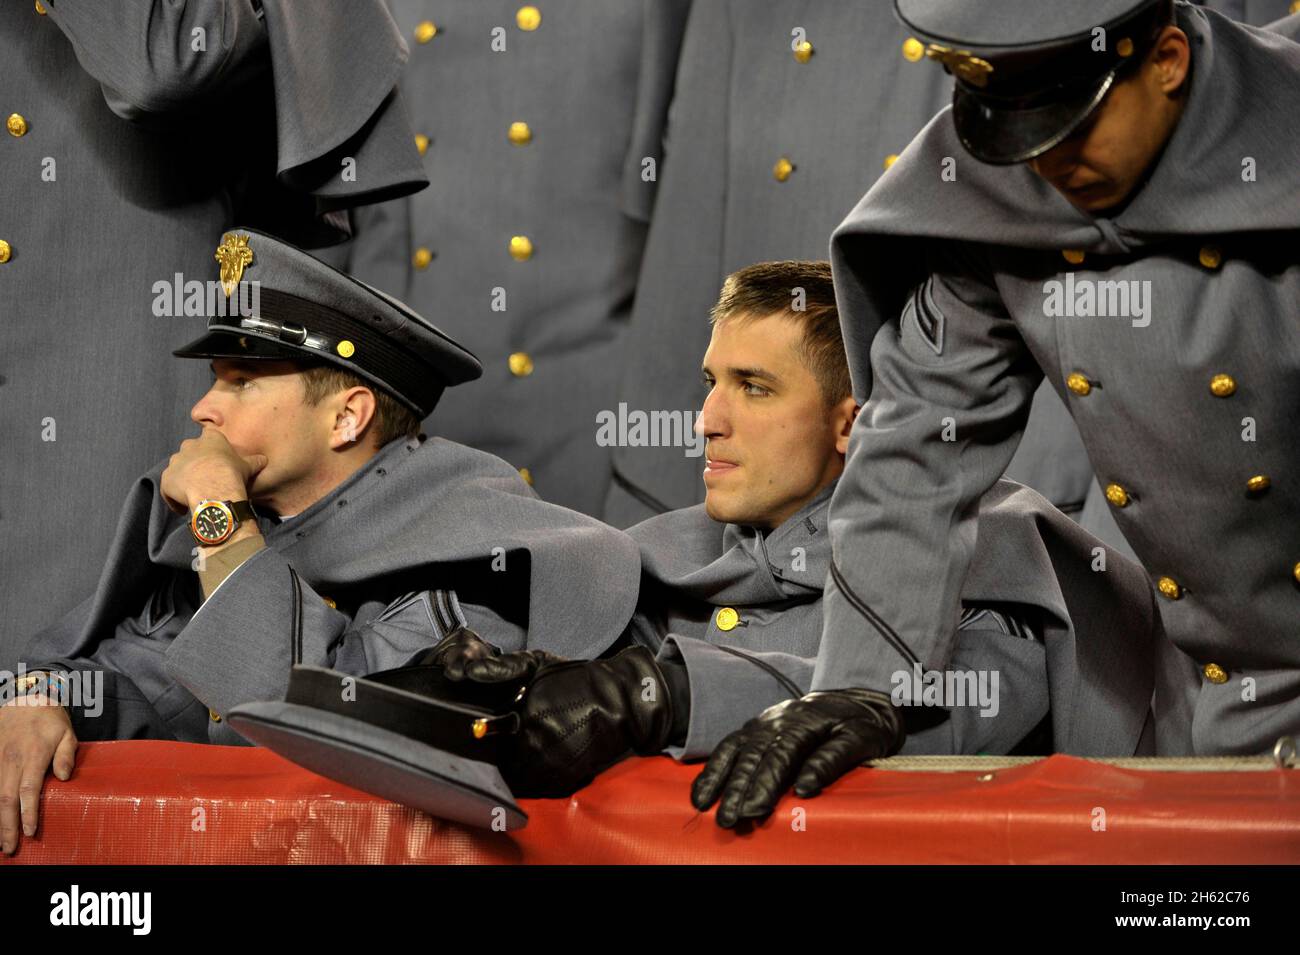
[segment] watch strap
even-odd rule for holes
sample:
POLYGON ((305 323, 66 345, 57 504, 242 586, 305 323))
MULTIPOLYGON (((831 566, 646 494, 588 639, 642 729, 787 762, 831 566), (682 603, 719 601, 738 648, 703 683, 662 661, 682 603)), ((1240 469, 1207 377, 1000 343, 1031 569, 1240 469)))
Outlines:
POLYGON ((230 509, 233 516, 240 522, 252 520, 257 520, 258 516, 249 500, 242 500, 238 501, 230 501, 224 502, 230 509))

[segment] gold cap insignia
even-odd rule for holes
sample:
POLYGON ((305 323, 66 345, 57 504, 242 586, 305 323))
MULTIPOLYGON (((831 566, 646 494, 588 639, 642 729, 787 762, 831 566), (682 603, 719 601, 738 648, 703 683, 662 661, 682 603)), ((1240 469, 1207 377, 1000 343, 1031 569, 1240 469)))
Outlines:
POLYGON ((988 78, 994 69, 991 63, 974 55, 969 51, 954 50, 948 47, 931 43, 926 50, 926 56, 940 62, 952 73, 973 86, 983 88, 987 86, 988 78))
POLYGON ((241 280, 244 268, 253 261, 253 253, 248 244, 250 236, 228 233, 223 236, 223 241, 216 251, 214 258, 220 265, 220 278, 223 289, 228 298, 233 294, 235 288, 241 280))

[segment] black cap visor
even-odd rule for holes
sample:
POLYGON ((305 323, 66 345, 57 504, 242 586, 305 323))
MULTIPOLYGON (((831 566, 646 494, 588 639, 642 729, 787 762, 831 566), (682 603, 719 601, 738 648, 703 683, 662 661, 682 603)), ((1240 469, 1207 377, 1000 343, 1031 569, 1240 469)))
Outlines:
POLYGON ((1045 96, 1037 96, 1030 100, 993 97, 982 94, 960 81, 954 85, 953 120, 959 139, 974 158, 992 165, 1008 165, 1025 162, 1046 152, 1066 139, 1084 124, 1101 103, 1115 82, 1117 70, 1113 70, 1099 79, 1064 92, 1058 89, 1045 96))
POLYGON ((214 329, 180 349, 174 350, 172 354, 177 357, 188 358, 209 358, 291 360, 307 361, 320 358, 308 351, 290 346, 251 331, 228 329, 214 329))

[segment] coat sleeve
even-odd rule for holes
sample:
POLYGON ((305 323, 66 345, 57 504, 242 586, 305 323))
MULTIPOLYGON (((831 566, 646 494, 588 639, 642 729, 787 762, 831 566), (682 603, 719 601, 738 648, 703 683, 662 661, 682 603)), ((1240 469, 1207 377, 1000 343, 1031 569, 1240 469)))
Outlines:
POLYGON ((404 665, 466 620, 453 593, 447 590, 414 592, 394 601, 369 621, 355 621, 337 609, 296 574, 283 555, 268 547, 251 556, 223 581, 166 650, 164 664, 168 676, 221 715, 240 703, 284 699, 290 670, 294 662, 331 668, 357 676, 404 665))
MULTIPOLYGON (((812 682, 813 690, 859 685, 887 693, 893 675, 921 663, 926 670, 944 670, 950 662, 960 613, 960 592, 975 546, 979 498, 999 479, 1015 452, 1041 373, 1000 300, 986 262, 971 247, 937 246, 928 253, 929 276, 912 292, 897 323, 884 324, 870 345, 871 394, 852 429, 845 471, 832 498, 829 523, 833 555, 825 593, 823 637, 812 682)), ((852 269, 842 245, 833 249, 836 270, 852 269)))
POLYGON ((669 634, 656 656, 660 661, 685 666, 689 684, 690 710, 689 725, 684 745, 667 747, 666 752, 680 760, 706 757, 722 739, 768 707, 806 692, 812 676, 814 660, 786 653, 747 651, 721 647, 699 639, 669 634))
POLYGON ((113 112, 127 119, 178 112, 240 84, 268 66, 266 37, 259 13, 251 0, 209 0, 182 2, 171 0, 119 0, 108 4, 95 0, 50 0, 46 4, 51 18, 71 43, 80 65, 104 86, 105 98, 113 112))
POLYGON ((68 38, 82 67, 101 84, 106 103, 117 116, 144 125, 159 126, 197 121, 235 127, 244 138, 240 160, 256 170, 233 185, 232 210, 238 220, 267 229, 307 249, 331 245, 351 234, 351 209, 404 196, 428 185, 397 83, 409 51, 382 0, 353 0, 345 6, 281 0, 128 0, 107 4, 92 0, 50 0, 49 15, 68 38), (261 149, 274 149, 273 177, 269 155, 264 163, 261 149))
MULTIPOLYGON (((966 610, 958 627, 950 670, 975 677, 964 685, 980 688, 959 706, 937 713, 934 708, 905 708, 904 717, 909 736, 902 752, 910 754, 1006 754, 1031 732, 1048 712, 1048 700, 1045 652, 1016 608, 966 610)), ((702 640, 670 634, 656 656, 663 663, 684 665, 689 681, 690 715, 686 741, 665 751, 680 760, 706 757, 722 739, 768 707, 810 691, 816 659, 778 652, 756 652, 715 645, 702 640)), ((899 700, 898 685, 890 687, 891 697, 899 700)))
POLYGON ((175 735, 131 677, 114 665, 102 642, 87 656, 68 655, 67 650, 75 642, 75 635, 84 632, 92 612, 94 600, 93 594, 68 613, 62 619, 33 638, 24 651, 23 665, 27 671, 50 671, 69 675, 77 689, 65 703, 78 741, 97 741, 125 739, 176 739, 175 735))

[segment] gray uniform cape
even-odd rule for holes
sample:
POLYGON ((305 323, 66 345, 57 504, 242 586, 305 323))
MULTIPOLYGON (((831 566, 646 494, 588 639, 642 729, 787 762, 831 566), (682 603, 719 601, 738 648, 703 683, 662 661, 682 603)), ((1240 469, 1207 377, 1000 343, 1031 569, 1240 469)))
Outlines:
MULTIPOLYGON (((952 708, 946 722, 909 734, 903 753, 1005 753, 1027 736, 1051 707, 1055 748, 1079 755, 1132 755, 1138 747, 1152 686, 1150 661, 1155 611, 1141 569, 1113 551, 1105 551, 1110 571, 1093 574, 1088 568, 1101 544, 1035 492, 1004 479, 985 498, 980 517, 979 549, 962 595, 969 607, 954 631, 951 670, 998 673, 997 712, 972 704, 952 708), (1033 639, 1010 633, 988 617, 993 607, 1030 626, 1033 639)), ((700 505, 652 518, 628 530, 642 551, 643 589, 631 630, 636 641, 657 650, 659 658, 685 664, 690 684, 691 714, 687 740, 671 752, 682 758, 705 756, 727 734, 768 706, 809 690, 823 630, 823 584, 830 566, 829 497, 831 487, 766 536, 749 527, 715 522, 700 505), (724 631, 717 622, 721 608, 736 610, 740 624, 724 631)), ((887 549, 869 547, 858 559, 875 566, 893 560, 887 549)), ((855 639, 879 639, 860 621, 850 621, 855 639)), ((913 580, 909 592, 921 594, 925 588, 913 580)), ((883 689, 894 692, 896 677, 883 689)), ((907 664, 896 669, 910 677, 907 664)))
POLYGON ((964 577, 977 545, 977 502, 1014 452, 1034 389, 1044 374, 1075 417, 1100 481, 1115 485, 1113 514, 1155 584, 1165 580, 1160 612, 1171 643, 1162 641, 1154 709, 1159 750, 1165 754, 1254 752, 1269 747, 1279 734, 1300 730, 1300 544, 1300 492, 1291 477, 1300 467, 1293 430, 1300 394, 1300 271, 1295 252, 1300 236, 1300 183, 1293 157, 1300 154, 1300 45, 1180 3, 1177 18, 1191 40, 1192 63, 1186 111, 1144 187, 1115 218, 1094 218, 1077 210, 1026 166, 994 167, 959 158, 955 183, 939 180, 945 157, 962 157, 949 114, 938 115, 836 232, 831 255, 855 390, 872 396, 852 431, 847 467, 831 507, 838 567, 874 621, 872 639, 862 638, 863 617, 835 583, 828 584, 826 635, 813 686, 878 685, 903 655, 939 665, 948 657, 964 577), (1146 317, 1125 313, 1119 292, 1146 296, 1146 317), (1272 487, 1252 494, 1248 480, 1271 477, 1272 487), (1083 264, 1069 264, 1063 250, 1083 251, 1083 264), (867 559, 878 550, 893 555, 887 563, 867 559), (955 441, 943 440, 947 420, 955 426, 955 441))
POLYGON ((251 224, 307 248, 341 238, 347 207, 405 194, 427 183, 395 87, 407 51, 380 0, 351 0, 344 4, 302 4, 291 0, 179 2, 156 0, 50 0, 41 16, 31 2, 7 3, 0 17, 0 63, 4 64, 4 115, 21 115, 23 134, 0 133, 0 238, 10 245, 9 261, 0 264, 0 651, 0 659, 15 654, 24 639, 93 588, 113 535, 116 509, 137 476, 174 448, 174 436, 189 428, 188 407, 209 383, 204 363, 173 361, 170 352, 203 333, 204 315, 155 314, 155 283, 213 278, 213 252, 224 227, 251 224))
POLYGON ((105 712, 91 719, 73 707, 74 725, 81 739, 152 737, 234 744, 243 740, 215 718, 242 702, 283 699, 293 661, 359 675, 404 665, 464 620, 506 651, 535 645, 569 657, 594 657, 616 641, 633 612, 639 561, 636 545, 625 535, 583 515, 540 501, 509 465, 489 455, 437 438, 396 440, 304 513, 277 524, 262 520, 267 547, 246 560, 198 607, 193 541, 186 518, 169 511, 156 490, 163 463, 138 480, 126 502, 98 590, 65 618, 36 636, 23 654, 26 666, 105 670, 105 712), (290 641, 295 603, 291 567, 301 580, 302 634, 297 648, 290 641))

